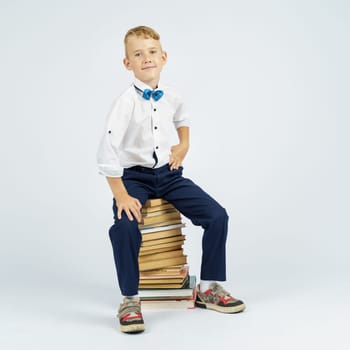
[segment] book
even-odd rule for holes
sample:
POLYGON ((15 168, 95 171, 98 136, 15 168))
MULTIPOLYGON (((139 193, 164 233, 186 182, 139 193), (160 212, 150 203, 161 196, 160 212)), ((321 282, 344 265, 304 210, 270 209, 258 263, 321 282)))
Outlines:
POLYGON ((186 297, 158 298, 141 298, 141 305, 142 309, 191 309, 195 308, 195 302, 197 294, 196 288, 193 288, 193 292, 190 297, 186 297))
POLYGON ((145 279, 140 279, 140 284, 143 285, 149 285, 173 284, 179 284, 182 286, 186 278, 179 278, 175 276, 173 276, 169 278, 164 278, 164 277, 156 279, 157 278, 145 279))
POLYGON ((196 276, 190 275, 187 280, 183 287, 175 289, 174 288, 154 289, 147 288, 143 289, 139 289, 138 293, 140 300, 157 299, 162 299, 169 298, 178 299, 187 297, 188 298, 192 296, 196 287, 196 276))
POLYGON ((181 213, 175 210, 168 213, 163 214, 155 216, 151 216, 147 217, 148 216, 142 216, 142 218, 140 224, 144 226, 154 224, 161 223, 173 220, 181 220, 181 213))
POLYGON ((164 238, 153 240, 145 241, 141 243, 141 247, 152 246, 156 246, 160 244, 163 244, 172 242, 181 241, 185 240, 185 236, 178 235, 178 236, 164 238))
POLYGON ((178 288, 183 288, 188 282, 189 275, 188 274, 177 276, 172 276, 168 277, 156 278, 153 277, 148 279, 144 279, 140 278, 139 283, 139 288, 142 289, 148 289, 153 288, 160 289, 171 288, 169 289, 178 288))
POLYGON ((139 283, 139 289, 181 289, 184 285, 186 283, 186 279, 185 281, 181 281, 178 283, 158 283, 154 284, 146 283, 148 284, 139 283))
POLYGON ((147 242, 145 241, 153 240, 170 237, 183 235, 182 234, 181 229, 169 229, 171 230, 157 231, 158 232, 144 233, 142 235, 142 242, 147 242))
POLYGON ((143 207, 141 210, 142 214, 146 214, 163 210, 171 209, 175 208, 172 204, 168 203, 169 204, 164 204, 157 206, 147 207, 143 207))
POLYGON ((175 208, 171 208, 169 209, 163 209, 156 211, 146 213, 142 212, 142 216, 145 218, 160 216, 173 213, 179 213, 175 208))
MULTIPOLYGON (((175 218, 177 219, 173 219, 162 222, 159 222, 151 224, 139 224, 139 228, 141 232, 145 232, 146 229, 153 229, 159 227, 164 227, 173 225, 177 225, 182 224, 181 219, 182 218, 175 218)), ((178 226, 176 227, 180 227, 182 226, 178 226)), ((155 232, 156 230, 152 231, 155 232)), ((158 232, 160 230, 159 228, 158 232)), ((150 232, 149 230, 148 232, 150 232)))
POLYGON ((162 225, 146 227, 142 227, 141 225, 140 231, 142 235, 145 234, 159 232, 171 230, 178 229, 185 227, 185 224, 180 222, 179 223, 173 224, 166 224, 162 223, 162 225))
MULTIPOLYGON (((159 276, 159 278, 152 277, 150 278, 140 278, 139 283, 139 284, 146 285, 152 285, 179 284, 183 285, 187 277, 188 276, 159 276)), ((169 287, 172 288, 177 288, 175 287, 169 287)))
POLYGON ((144 279, 163 278, 178 277, 180 276, 185 278, 188 274, 189 270, 189 266, 187 265, 176 265, 178 266, 173 266, 167 267, 160 269, 141 272, 140 273, 140 279, 144 279))
POLYGON ((142 256, 141 255, 138 259, 139 263, 141 263, 149 261, 154 261, 158 260, 171 258, 180 256, 184 256, 183 254, 183 250, 181 249, 177 250, 175 250, 164 252, 153 254, 142 256))
POLYGON ((139 271, 143 271, 150 270, 158 269, 163 267, 181 264, 186 264, 187 262, 187 257, 188 256, 184 255, 182 256, 169 258, 157 260, 148 261, 139 263, 139 271))
POLYGON ((173 283, 175 282, 161 283, 163 282, 155 283, 149 283, 152 281, 147 281, 149 282, 144 284, 142 280, 139 281, 139 289, 180 289, 185 287, 183 286, 187 286, 189 282, 189 276, 187 276, 179 282, 173 283))
POLYGON ((172 299, 168 300, 164 299, 158 300, 148 299, 150 300, 141 300, 141 308, 150 310, 151 309, 191 309, 195 308, 195 298, 191 298, 187 299, 172 299))
POLYGON ((149 246, 141 246, 139 251, 142 252, 143 252, 160 248, 171 248, 174 250, 179 249, 176 247, 180 246, 180 248, 183 244, 183 240, 184 242, 185 238, 186 237, 182 236, 177 240, 172 242, 165 243, 149 246))
POLYGON ((181 249, 182 245, 182 241, 181 244, 176 245, 175 247, 171 246, 170 247, 168 246, 159 248, 143 250, 141 251, 140 249, 139 254, 139 256, 141 256, 158 253, 179 249, 181 249))
POLYGON ((144 205, 145 208, 153 207, 155 206, 159 206, 163 204, 167 204, 169 203, 165 200, 161 198, 155 198, 147 200, 145 204, 144 205))
POLYGON ((177 272, 167 273, 158 273, 156 272, 160 270, 156 270, 154 273, 153 271, 155 270, 147 271, 143 274, 141 272, 140 275, 140 283, 146 284, 147 283, 179 283, 185 280, 188 276, 189 270, 188 266, 184 267, 184 268, 177 272), (149 275, 145 274, 147 272, 151 272, 149 275))

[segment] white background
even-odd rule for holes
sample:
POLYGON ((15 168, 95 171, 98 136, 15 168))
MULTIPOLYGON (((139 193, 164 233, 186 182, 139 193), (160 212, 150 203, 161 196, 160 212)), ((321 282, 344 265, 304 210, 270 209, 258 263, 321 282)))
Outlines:
MULTIPOLYGON (((272 1, 132 1, 82 0, 38 1, 0 1, 1 57, 0 150, 1 154, 0 339, 2 349, 74 349, 111 349, 131 347, 180 349, 186 344, 202 349, 220 346, 244 349, 348 349, 350 342, 344 331, 349 324, 349 241, 348 207, 349 145, 345 117, 349 117, 349 4, 345 1, 272 1), (108 231, 113 221, 111 193, 105 180, 97 172, 95 157, 104 122, 112 102, 133 80, 122 64, 124 34, 131 26, 150 25, 160 32, 162 44, 169 58, 162 75, 163 82, 175 85, 186 100, 192 116, 191 149, 184 164, 184 175, 193 179, 222 204, 230 215, 230 231, 227 246, 227 289, 247 303, 247 311, 238 315, 227 315, 201 310, 144 312, 147 331, 138 337, 119 333, 115 315, 120 301, 108 231)), ((192 274, 199 276, 201 249, 201 229, 188 224, 184 232, 187 237, 185 248, 192 274)))

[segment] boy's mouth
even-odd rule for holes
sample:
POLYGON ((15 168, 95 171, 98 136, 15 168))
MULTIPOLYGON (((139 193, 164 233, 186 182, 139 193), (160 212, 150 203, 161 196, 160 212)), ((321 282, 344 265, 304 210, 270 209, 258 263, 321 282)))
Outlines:
POLYGON ((148 67, 143 67, 142 70, 148 70, 149 69, 156 68, 156 66, 146 66, 148 67))

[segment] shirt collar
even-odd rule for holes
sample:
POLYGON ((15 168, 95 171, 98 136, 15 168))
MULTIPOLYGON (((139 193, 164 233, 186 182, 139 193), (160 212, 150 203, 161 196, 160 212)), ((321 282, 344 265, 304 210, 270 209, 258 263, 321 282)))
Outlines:
MULTIPOLYGON (((146 89, 154 90, 152 88, 143 82, 136 78, 134 78, 134 85, 136 86, 143 91, 146 89)), ((158 87, 155 89, 161 89, 160 81, 158 84, 158 87)))

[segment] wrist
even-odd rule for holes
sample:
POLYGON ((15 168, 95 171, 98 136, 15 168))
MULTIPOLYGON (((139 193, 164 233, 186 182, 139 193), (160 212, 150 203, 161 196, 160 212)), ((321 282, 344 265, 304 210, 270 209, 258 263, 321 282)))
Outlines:
POLYGON ((112 191, 114 197, 117 201, 128 195, 128 193, 121 178, 113 178, 107 177, 107 180, 109 184, 112 191))
POLYGON ((128 197, 128 193, 124 188, 123 190, 115 191, 114 194, 114 198, 115 198, 117 202, 126 197, 127 195, 128 197))
POLYGON ((179 145, 184 148, 188 149, 189 147, 189 142, 187 141, 180 141, 179 145))

